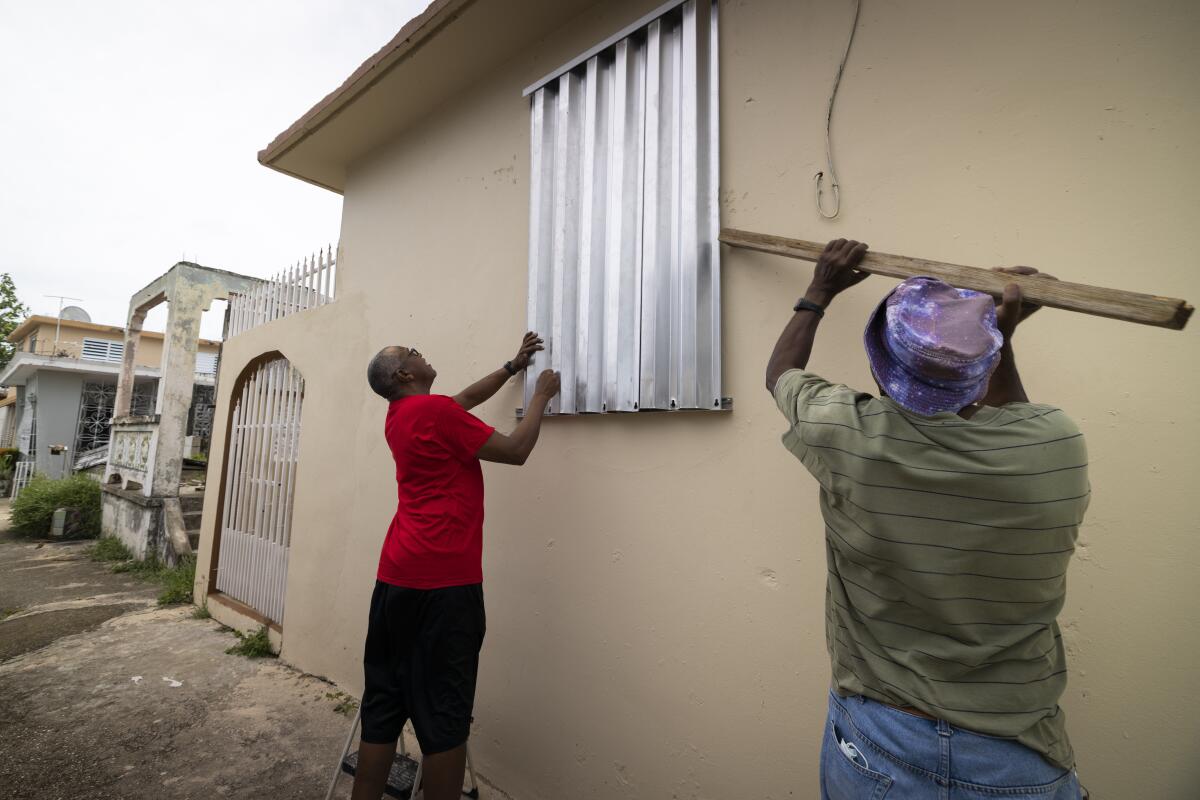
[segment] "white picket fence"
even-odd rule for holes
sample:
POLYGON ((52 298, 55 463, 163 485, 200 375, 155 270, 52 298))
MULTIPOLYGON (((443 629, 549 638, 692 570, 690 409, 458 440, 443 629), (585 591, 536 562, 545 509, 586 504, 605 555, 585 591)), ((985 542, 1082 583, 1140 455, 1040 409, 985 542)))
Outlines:
POLYGON ((327 304, 334 299, 336 259, 336 250, 330 246, 305 259, 288 269, 267 280, 246 294, 231 294, 229 303, 230 317, 228 336, 234 336, 261 325, 308 309, 327 304))

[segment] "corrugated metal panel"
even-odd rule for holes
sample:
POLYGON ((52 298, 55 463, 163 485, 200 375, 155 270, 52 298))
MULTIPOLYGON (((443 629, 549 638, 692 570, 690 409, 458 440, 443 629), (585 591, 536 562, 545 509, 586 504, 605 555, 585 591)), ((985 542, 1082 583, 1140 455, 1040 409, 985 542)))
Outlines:
MULTIPOLYGON (((561 372, 563 391, 551 406, 551 413, 570 414, 621 411, 721 408, 720 319, 718 225, 717 18, 714 0, 689 0, 531 92, 531 194, 528 323, 547 339, 544 363, 561 372)), ((527 374, 525 401, 529 404, 538 369, 527 374)))

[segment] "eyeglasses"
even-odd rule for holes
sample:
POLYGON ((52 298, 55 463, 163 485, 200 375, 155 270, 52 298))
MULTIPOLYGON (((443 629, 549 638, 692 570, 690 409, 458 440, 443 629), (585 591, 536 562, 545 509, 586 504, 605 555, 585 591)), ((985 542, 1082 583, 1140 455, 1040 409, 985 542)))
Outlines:
POLYGON ((403 370, 406 366, 408 360, 413 357, 421 357, 421 353, 415 349, 409 348, 407 353, 401 360, 398 365, 397 370, 403 370))

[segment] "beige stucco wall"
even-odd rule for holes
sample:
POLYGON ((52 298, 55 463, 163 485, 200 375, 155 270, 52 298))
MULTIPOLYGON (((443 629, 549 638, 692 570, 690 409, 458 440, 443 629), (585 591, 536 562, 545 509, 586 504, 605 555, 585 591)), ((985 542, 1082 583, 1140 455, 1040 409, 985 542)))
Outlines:
MULTIPOLYGON (((551 419, 525 468, 487 465, 486 589, 489 623, 478 693, 475 753, 482 771, 515 798, 813 798, 828 675, 822 621, 825 563, 815 483, 778 443, 782 423, 761 383, 765 359, 809 273, 807 265, 724 251, 724 393, 736 399, 733 413, 551 419)), ((722 215, 724 224, 812 239, 855 236, 882 250, 970 264, 1032 263, 1063 278, 1197 299, 1200 281, 1191 263, 1200 242, 1198 55, 1199 6, 1183 2, 1009 3, 867 2, 839 101, 834 133, 845 204, 837 222, 819 221, 812 204, 812 174, 822 166, 824 103, 849 20, 847 4, 763 0, 722 4, 722 215)), ((392 465, 381 435, 384 404, 365 387, 364 364, 385 343, 417 345, 440 371, 438 389, 451 393, 508 358, 525 324, 528 122, 521 87, 657 3, 613 1, 495 73, 351 172, 345 199, 338 299, 334 305, 275 323, 227 342, 221 376, 222 409, 239 366, 265 350, 282 349, 307 378, 282 657, 359 692, 361 649, 378 550, 395 503, 392 465)), ((1200 703, 1192 687, 1200 640, 1194 620, 1200 528, 1189 502, 1196 483, 1197 324, 1182 334, 1047 310, 1021 331, 1017 351, 1030 397, 1066 407, 1089 437, 1094 497, 1070 575, 1063 625, 1072 670, 1065 706, 1084 781, 1101 798, 1193 796, 1200 703)), ((834 379, 870 386, 859 337, 864 317, 892 282, 874 278, 836 302, 822 326, 811 366, 834 379)), ((480 416, 506 430, 521 399, 514 383, 480 409, 480 416)), ((217 493, 208 493, 199 583, 206 582, 217 493)))

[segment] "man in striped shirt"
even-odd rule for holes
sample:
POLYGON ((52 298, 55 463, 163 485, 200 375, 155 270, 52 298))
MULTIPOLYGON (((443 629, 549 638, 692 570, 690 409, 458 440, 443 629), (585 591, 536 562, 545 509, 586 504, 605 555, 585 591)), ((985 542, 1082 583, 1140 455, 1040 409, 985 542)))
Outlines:
MULTIPOLYGON (((829 718, 823 740, 821 770, 822 798, 962 798, 1001 794, 1006 797, 1079 798, 1081 793, 1059 699, 1066 685, 1065 653, 1056 618, 1064 603, 1067 566, 1088 501, 1087 456, 1081 432, 1059 408, 1028 401, 1013 359, 1012 338, 1018 323, 1037 308, 1021 302, 1019 287, 1010 284, 998 308, 989 297, 922 277, 904 282, 881 303, 866 330, 866 346, 880 397, 830 382, 805 370, 819 322, 833 297, 867 277, 856 269, 868 247, 853 241, 830 242, 815 269, 812 283, 780 337, 767 367, 767 386, 790 425, 782 441, 819 482, 827 558, 826 635, 833 673, 829 718)), ((1034 274, 1036 270, 1018 267, 1011 274, 1034 274)))

